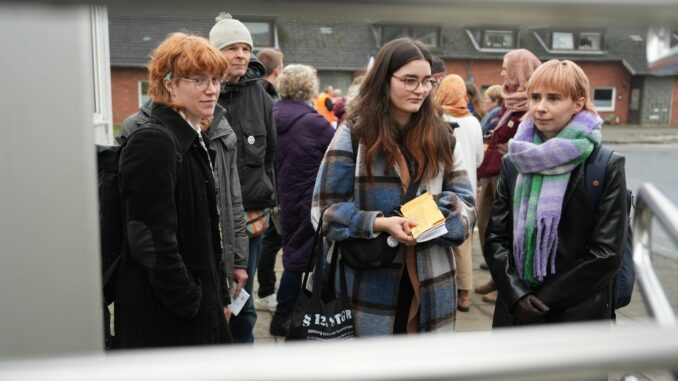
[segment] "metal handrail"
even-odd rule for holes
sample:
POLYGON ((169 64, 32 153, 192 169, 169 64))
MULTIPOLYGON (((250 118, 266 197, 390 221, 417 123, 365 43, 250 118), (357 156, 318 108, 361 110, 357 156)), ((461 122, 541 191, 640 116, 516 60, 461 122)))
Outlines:
POLYGON ((666 327, 674 327, 678 326, 673 309, 655 273, 651 258, 652 246, 651 241, 653 216, 662 225, 676 246, 678 246, 678 208, 660 191, 653 185, 648 183, 641 186, 637 192, 635 213, 633 220, 633 260, 636 271, 641 292, 646 306, 659 325, 666 327))
POLYGON ((669 369, 675 367, 678 356, 678 329, 649 324, 611 328, 608 322, 580 324, 554 325, 506 329, 490 332, 471 332, 388 337, 321 344, 287 343, 283 345, 228 346, 198 347, 119 352, 25 361, 0 361, 0 380, 25 381, 156 380, 287 380, 291 381, 340 380, 350 381, 407 380, 577 380, 606 378, 609 372, 623 373, 644 369, 669 369))

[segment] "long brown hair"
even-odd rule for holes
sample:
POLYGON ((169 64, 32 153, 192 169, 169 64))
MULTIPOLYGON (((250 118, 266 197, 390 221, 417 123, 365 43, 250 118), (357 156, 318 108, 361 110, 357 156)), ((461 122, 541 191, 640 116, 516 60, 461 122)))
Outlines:
POLYGON ((391 115, 390 86, 392 74, 403 66, 414 60, 424 60, 432 64, 432 55, 421 42, 408 38, 399 38, 386 43, 377 53, 373 66, 369 71, 360 89, 351 118, 357 118, 353 131, 366 148, 365 165, 369 177, 368 181, 372 181, 371 169, 374 160, 379 151, 383 151, 387 160, 385 171, 392 169, 397 159, 398 147, 402 147, 402 152, 409 154, 414 163, 416 175, 413 179, 431 179, 439 175, 439 161, 451 171, 453 162, 449 130, 441 118, 442 112, 428 95, 418 111, 413 113, 407 125, 401 130, 391 115), (403 131, 406 136, 401 136, 403 131))

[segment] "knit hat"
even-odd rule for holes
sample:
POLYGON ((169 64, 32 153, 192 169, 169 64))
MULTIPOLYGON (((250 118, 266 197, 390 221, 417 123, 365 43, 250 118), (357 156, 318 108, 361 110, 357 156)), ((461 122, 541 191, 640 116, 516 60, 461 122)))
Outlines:
POLYGON ((432 56, 432 66, 431 68, 432 74, 446 73, 447 72, 447 68, 445 66, 444 61, 440 58, 436 56, 432 56))
POLYGON ((249 45, 252 50, 253 48, 253 42, 250 32, 244 24, 238 20, 232 18, 230 14, 222 12, 216 19, 217 23, 212 28, 209 33, 209 41, 214 47, 220 50, 227 46, 239 43, 243 43, 249 45))

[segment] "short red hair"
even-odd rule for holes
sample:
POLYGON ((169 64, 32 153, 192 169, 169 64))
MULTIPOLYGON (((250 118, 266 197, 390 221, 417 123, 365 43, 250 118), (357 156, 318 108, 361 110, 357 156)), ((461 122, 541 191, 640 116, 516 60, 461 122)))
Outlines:
POLYGON ((154 50, 150 57, 151 59, 147 65, 149 73, 149 96, 153 102, 168 105, 172 104, 171 96, 164 85, 164 79, 177 80, 181 78, 186 78, 201 72, 208 72, 224 77, 228 69, 228 64, 222 53, 215 48, 203 37, 181 33, 172 33, 154 50))

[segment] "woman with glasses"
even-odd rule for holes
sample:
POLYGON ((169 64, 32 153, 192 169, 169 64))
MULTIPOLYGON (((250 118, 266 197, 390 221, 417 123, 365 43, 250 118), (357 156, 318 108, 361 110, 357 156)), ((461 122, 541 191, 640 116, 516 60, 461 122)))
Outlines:
POLYGON ((216 105, 221 80, 227 71, 227 64, 223 56, 202 37, 173 33, 155 49, 148 64, 151 103, 134 117, 136 127, 123 139, 119 165, 119 178, 126 236, 117 285, 115 307, 115 329, 117 346, 127 348, 215 344, 231 341, 226 318, 229 298, 224 271, 215 184, 207 139, 200 127, 209 125, 216 105))
POLYGON ((451 246, 461 244, 468 236, 475 219, 474 196, 459 150, 451 150, 453 138, 429 96, 434 83, 431 74, 431 54, 421 42, 402 37, 385 44, 377 54, 374 64, 361 87, 348 122, 339 127, 326 153, 317 176, 313 195, 312 218, 316 224, 322 214, 323 230, 331 241, 341 241, 354 238, 372 239, 384 231, 399 243, 399 253, 392 262, 370 270, 346 267, 346 278, 355 324, 355 334, 361 336, 440 331, 452 331, 454 327, 456 302, 455 266, 451 246), (418 222, 395 215, 394 210, 403 203, 406 191, 412 182, 419 183, 417 193, 430 192, 445 218, 446 234, 431 241, 418 244, 410 231, 418 222), (354 141, 358 143, 354 152, 354 141))

